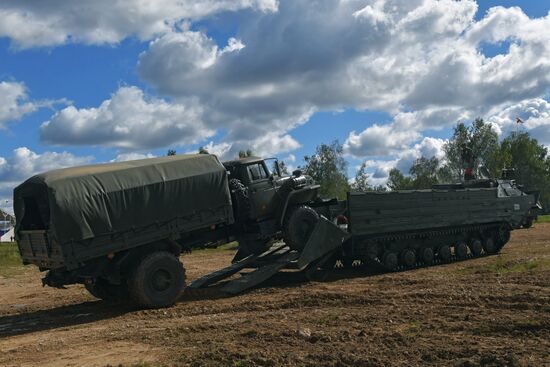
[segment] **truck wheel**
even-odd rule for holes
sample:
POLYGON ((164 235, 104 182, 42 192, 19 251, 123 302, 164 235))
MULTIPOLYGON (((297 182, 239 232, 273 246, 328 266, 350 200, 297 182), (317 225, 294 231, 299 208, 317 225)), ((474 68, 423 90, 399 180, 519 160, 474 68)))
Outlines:
POLYGON ((300 206, 292 212, 285 226, 285 242, 291 249, 299 251, 303 250, 312 232, 319 221, 319 217, 318 213, 310 207, 306 206, 300 206))
POLYGON ((128 289, 125 284, 117 285, 109 283, 106 279, 98 278, 93 283, 85 284, 86 290, 93 296, 99 299, 109 302, 120 302, 126 300, 128 296, 128 289))
POLYGON ((142 307, 149 308, 154 308, 167 307, 173 305, 180 295, 185 285, 185 270, 182 263, 171 252, 160 251, 148 255, 138 264, 129 280, 129 290, 130 296, 135 303, 142 307))

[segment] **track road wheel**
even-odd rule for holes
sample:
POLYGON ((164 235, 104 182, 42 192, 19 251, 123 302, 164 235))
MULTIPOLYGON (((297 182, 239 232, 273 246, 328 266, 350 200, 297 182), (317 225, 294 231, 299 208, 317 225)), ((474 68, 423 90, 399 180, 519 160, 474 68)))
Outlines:
POLYGON ((441 261, 445 262, 449 262, 451 258, 451 251, 449 246, 447 245, 442 245, 444 246, 440 246, 438 250, 438 256, 441 261))
POLYGON ((470 245, 470 249, 473 255, 477 257, 478 256, 480 256, 483 250, 483 247, 481 241, 477 239, 476 239, 472 241, 470 245))
POLYGON ((399 264, 399 260, 397 254, 394 252, 386 252, 382 257, 382 262, 385 268, 389 270, 397 270, 399 264))
POLYGON ((354 260, 352 257, 348 256, 343 256, 341 260, 342 266, 345 268, 352 268, 353 266, 354 260))
POLYGON ((129 280, 129 290, 131 299, 140 306, 146 308, 154 308, 167 307, 173 305, 180 295, 185 285, 185 271, 182 264, 176 256, 168 252, 162 251, 150 254, 143 258, 137 266, 129 280))
POLYGON ((402 265, 409 268, 414 266, 416 262, 416 255, 413 249, 406 249, 401 252, 400 259, 400 261, 402 265))
POLYGON ((456 245, 455 246, 455 254, 460 260, 467 258, 468 252, 468 247, 465 243, 461 242, 456 245))
POLYGON ((488 238, 484 241, 483 246, 486 253, 490 254, 494 254, 497 252, 497 248, 493 239, 492 237, 488 238))
POLYGON ((97 278, 93 283, 85 284, 86 290, 93 296, 99 299, 101 299, 107 302, 120 302, 125 301, 128 297, 128 289, 126 284, 117 285, 113 284, 102 278, 97 278))
POLYGON ((428 247, 424 248, 423 248, 419 251, 420 259, 423 263, 427 265, 431 265, 433 263, 434 257, 434 252, 432 248, 428 247))
POLYGON ((498 240, 501 248, 503 246, 509 241, 510 237, 510 230, 507 225, 503 225, 499 228, 498 233, 498 240))
POLYGON ((293 211, 287 221, 285 227, 285 241, 291 249, 299 251, 303 250, 312 232, 319 221, 319 215, 311 207, 305 206, 300 206, 293 211))

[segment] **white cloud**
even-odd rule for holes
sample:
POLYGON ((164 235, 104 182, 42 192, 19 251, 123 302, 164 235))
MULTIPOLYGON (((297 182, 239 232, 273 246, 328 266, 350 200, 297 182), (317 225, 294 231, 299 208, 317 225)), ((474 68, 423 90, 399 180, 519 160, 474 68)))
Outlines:
POLYGON ((6 159, 0 156, 0 181, 3 183, 21 181, 35 174, 42 172, 60 168, 85 164, 94 159, 91 156, 79 157, 67 152, 60 153, 47 151, 41 154, 34 152, 26 147, 21 147, 14 150, 12 156, 6 159))
POLYGON ((129 0, 75 0, 67 2, 45 1, 32 2, 15 0, 4 0, 0 5, 0 37, 9 37, 19 49, 40 46, 54 46, 69 43, 102 44, 114 44, 130 36, 136 36, 143 41, 170 31, 184 20, 196 20, 227 11, 235 11, 249 8, 264 12, 273 12, 277 10, 277 0, 159 0, 151 1, 129 0))
POLYGON ((423 157, 428 158, 435 157, 443 161, 445 155, 443 149, 446 140, 430 137, 424 137, 420 142, 402 150, 394 155, 393 158, 379 159, 370 159, 365 161, 367 171, 370 175, 369 180, 371 185, 385 185, 391 169, 396 168, 400 170, 403 174, 407 175, 415 160, 423 157))
POLYGON ((132 152, 130 153, 123 153, 119 154, 112 160, 109 162, 121 162, 135 160, 145 159, 149 158, 153 158, 157 157, 154 154, 150 153, 145 154, 141 153, 132 152))
POLYGON ((3 124, 10 121, 18 120, 24 116, 37 110, 40 106, 32 102, 29 102, 25 86, 23 83, 2 81, 0 84, 0 128, 2 128, 3 124))
POLYGON ((190 100, 186 104, 180 103, 170 103, 162 99, 146 97, 140 89, 135 87, 122 87, 107 100, 96 108, 78 108, 70 106, 58 112, 48 121, 41 125, 41 138, 44 142, 59 145, 100 145, 132 150, 155 148, 167 146, 174 144, 191 144, 213 135, 214 131, 205 127, 201 120, 201 108, 190 100))
MULTIPOLYGON (((530 18, 518 8, 493 8, 479 21, 474 20, 478 5, 473 0, 351 0, 343 1, 319 0, 314 2, 242 0, 235 2, 163 2, 146 9, 136 5, 118 20, 118 2, 111 10, 115 22, 109 17, 102 18, 104 2, 100 1, 91 6, 89 14, 71 16, 44 31, 65 35, 58 43, 73 41, 89 43, 116 42, 132 33, 143 39, 152 39, 148 50, 139 56, 138 74, 168 100, 147 98, 135 87, 123 87, 97 108, 65 108, 42 126, 42 137, 45 142, 68 145, 91 144, 111 146, 129 151, 203 142, 221 131, 221 140, 212 145, 222 156, 233 157, 239 150, 250 148, 258 154, 268 155, 291 151, 301 145, 292 136, 292 129, 307 122, 315 112, 348 109, 385 111, 393 117, 393 122, 374 125, 350 134, 344 145, 348 154, 363 158, 399 160, 399 155, 421 143, 426 130, 447 128, 459 121, 480 116, 490 116, 508 107, 544 96, 550 88, 550 17, 530 18), (217 43, 203 28, 191 26, 194 20, 224 10, 237 10, 245 8, 260 9, 241 18, 237 32, 227 42, 217 43), (480 50, 487 44, 510 44, 501 54, 487 58, 480 50), (85 17, 76 28, 67 26, 79 16, 85 17), (177 22, 184 17, 189 22, 177 22)), ((47 25, 51 16, 65 13, 55 8, 45 10, 41 18, 47 25)), ((20 3, 8 2, 3 11, 20 14, 20 3)), ((26 16, 32 17, 41 6, 25 5, 26 16)), ((21 35, 21 46, 27 31, 32 32, 37 22, 32 21, 21 35)))
POLYGON ((550 103, 542 98, 533 98, 535 99, 526 100, 508 107, 497 113, 489 117, 486 121, 492 124, 497 132, 503 137, 513 131, 527 131, 542 144, 550 145, 550 103), (520 118, 524 123, 518 126, 516 122, 516 118, 520 118))
MULTIPOLYGON (((211 154, 213 154, 217 156, 221 159, 229 159, 228 154, 232 146, 232 144, 221 142, 223 143, 216 144, 212 141, 211 141, 203 147, 211 154)), ((195 153, 197 152, 192 152, 195 153)))
POLYGON ((218 44, 204 33, 187 29, 166 34, 151 42, 149 49, 141 55, 138 68, 140 75, 161 93, 169 95, 175 100, 193 98, 204 108, 203 121, 213 129, 227 129, 226 143, 254 141, 276 130, 280 137, 288 136, 295 127, 306 122, 316 111, 332 111, 346 108, 383 110, 395 117, 390 124, 378 124, 351 134, 346 144, 349 153, 360 156, 391 154, 402 150, 419 141, 424 130, 450 127, 458 121, 486 115, 496 107, 502 108, 526 99, 544 95, 550 86, 550 17, 530 19, 519 9, 495 8, 479 21, 474 20, 478 5, 473 1, 431 0, 414 1, 394 0, 320 1, 313 6, 307 2, 281 1, 277 12, 244 19, 234 40, 226 46, 218 44), (500 43, 504 38, 512 44, 504 55, 485 57, 479 50, 484 43, 500 43), (508 15, 506 22, 493 20, 508 15), (402 125, 399 119, 408 119, 407 125, 402 125), (494 36, 482 36, 487 32, 494 36))
POLYGON ((33 151, 25 147, 21 147, 14 150, 9 158, 0 157, 0 208, 10 213, 13 213, 12 192, 14 187, 23 181, 35 174, 47 171, 66 167, 82 165, 92 161, 94 157, 88 156, 79 157, 67 152, 60 152, 62 153, 47 151, 40 154, 33 151))
POLYGON ((402 113, 397 115, 393 123, 384 125, 374 124, 363 131, 359 133, 351 131, 343 146, 345 152, 358 157, 371 156, 378 156, 394 154, 405 149, 412 143, 420 138, 421 136, 416 127, 414 118, 416 114, 412 113, 402 113))

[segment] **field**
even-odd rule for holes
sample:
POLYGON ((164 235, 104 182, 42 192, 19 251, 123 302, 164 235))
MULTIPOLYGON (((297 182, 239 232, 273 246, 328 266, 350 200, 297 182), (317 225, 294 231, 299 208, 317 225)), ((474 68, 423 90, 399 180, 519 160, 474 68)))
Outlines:
MULTIPOLYGON (((400 366, 550 366, 550 223, 536 223, 532 229, 514 231, 510 242, 500 255, 464 262, 400 273, 367 275, 359 272, 338 273, 325 283, 307 283, 299 276, 282 274, 265 286, 240 296, 223 298, 214 291, 201 297, 186 295, 172 308, 160 310, 137 310, 109 305, 94 299, 79 286, 72 286, 65 290, 42 288, 38 271, 32 267, 21 267, 15 259, 0 258, 4 265, 0 278, 0 365, 5 366, 108 366, 162 366, 166 365, 215 366, 400 366)), ((189 280, 225 265, 230 261, 234 250, 210 251, 197 252, 183 257, 189 280)))

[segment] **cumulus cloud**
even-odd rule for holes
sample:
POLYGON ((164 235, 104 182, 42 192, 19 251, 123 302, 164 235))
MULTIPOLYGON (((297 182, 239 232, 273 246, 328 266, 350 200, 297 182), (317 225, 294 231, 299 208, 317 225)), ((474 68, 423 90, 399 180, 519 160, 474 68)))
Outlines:
POLYGON ((280 1, 277 12, 244 19, 234 39, 226 45, 219 45, 204 32, 186 29, 165 34, 151 42, 149 49, 141 55, 138 67, 141 77, 163 94, 170 95, 174 100, 195 98, 204 109, 203 119, 210 128, 228 130, 225 142, 252 141, 276 130, 280 138, 290 135, 293 128, 306 122, 316 111, 332 111, 345 108, 383 110, 395 117, 390 124, 377 124, 362 131, 351 133, 346 142, 347 153, 359 156, 392 154, 409 148, 420 140, 423 130, 447 128, 459 121, 485 115, 496 107, 502 108, 525 99, 544 95, 550 86, 550 17, 531 19, 518 8, 492 8, 480 22, 474 19, 477 8, 475 1, 430 0, 406 1, 401 0, 343 1, 339 2, 318 0, 313 2, 280 1), (479 51, 484 44, 504 41, 510 42, 509 50, 501 55, 486 57, 479 51), (408 120, 406 126, 399 120, 408 120))
POLYGON ((137 87, 122 87, 107 100, 96 108, 77 108, 71 105, 54 114, 52 118, 41 125, 41 140, 47 143, 59 145, 100 145, 132 150, 147 149, 168 146, 172 144, 191 144, 213 135, 214 131, 204 126, 201 120, 202 109, 190 100, 185 103, 170 103, 161 99, 148 97, 137 87))
POLYGON ((487 122, 491 123, 495 129, 501 136, 504 136, 515 130, 527 131, 535 138, 545 145, 550 145, 550 103, 544 99, 540 98, 533 98, 535 99, 526 100, 508 107, 488 118, 487 122), (519 118, 524 122, 519 126, 517 125, 516 119, 519 118))
POLYGON ((123 153, 119 154, 112 160, 109 162, 123 162, 127 161, 145 159, 149 158, 153 158, 157 157, 152 153, 148 153, 144 154, 145 153, 130 152, 132 153, 123 153))
MULTIPOLYGON (((168 99, 147 98, 137 87, 122 87, 99 107, 85 108, 68 107, 59 112, 42 126, 41 135, 44 142, 69 145, 89 144, 110 146, 126 150, 143 150, 180 144, 202 144, 216 134, 222 138, 211 147, 227 157, 233 157, 239 150, 248 148, 265 155, 291 151, 301 145, 292 136, 292 129, 307 122, 315 112, 347 109, 385 111, 393 117, 391 122, 377 124, 349 134, 344 144, 347 153, 357 157, 399 161, 399 156, 421 144, 425 130, 448 128, 458 121, 493 115, 512 106, 544 96, 550 87, 550 17, 530 18, 519 8, 492 7, 481 20, 474 20, 478 5, 472 0, 386 0, 244 1, 216 3, 204 0, 199 2, 163 2, 146 9, 136 5, 118 20, 118 2, 112 9, 113 18, 101 17, 104 1, 94 2, 88 14, 72 15, 44 31, 64 35, 58 42, 113 43, 132 33, 143 39, 152 39, 147 50, 139 56, 138 71, 141 78, 168 99), (261 10, 240 19, 238 30, 226 41, 218 42, 204 29, 193 28, 192 21, 224 10, 237 10, 244 8, 261 10), (501 54, 489 57, 480 52, 486 44, 509 45, 501 54), (73 32, 66 31, 77 16, 82 26, 73 32)), ((23 7, 31 18, 42 5, 19 5, 15 2, 8 2, 0 8, 14 15, 23 7)), ((47 25, 51 15, 62 10, 44 10, 42 19, 47 25)), ((21 38, 38 23, 31 21, 21 38)))
POLYGON ((0 180, 4 183, 21 181, 37 173, 65 167, 80 165, 88 163, 94 159, 90 156, 80 157, 67 152, 52 152, 48 151, 41 154, 35 152, 26 147, 21 147, 14 150, 12 156, 8 158, 0 157, 0 180))
POLYGON ((227 11, 235 11, 248 8, 264 12, 272 12, 277 10, 277 0, 157 0, 153 2, 147 2, 136 0, 97 0, 93 1, 79 0, 66 2, 52 1, 31 1, 7 0, 0 3, 0 37, 9 37, 19 49, 40 46, 54 46, 69 43, 102 44, 114 44, 130 36, 136 36, 142 40, 147 40, 171 30, 183 20, 193 21, 227 11))
POLYGON ((414 162, 414 161, 422 157, 428 158, 435 157, 443 161, 445 155, 443 149, 444 145, 448 140, 430 137, 424 137, 420 142, 415 144, 396 153, 392 159, 370 159, 365 161, 367 171, 370 175, 370 183, 374 185, 383 185, 386 183, 390 170, 394 168, 398 169, 403 173, 407 175, 414 162))
POLYGON ((43 153, 37 153, 25 147, 21 147, 14 150, 9 158, 0 157, 0 208, 13 214, 12 192, 13 188, 26 179, 35 174, 55 169, 86 164, 93 160, 93 156, 76 156, 67 152, 55 152, 47 151, 43 153))
POLYGON ((37 110, 40 106, 35 103, 28 101, 28 98, 25 85, 19 82, 10 82, 2 81, 0 84, 0 129, 6 122, 18 120, 24 116, 37 110))

